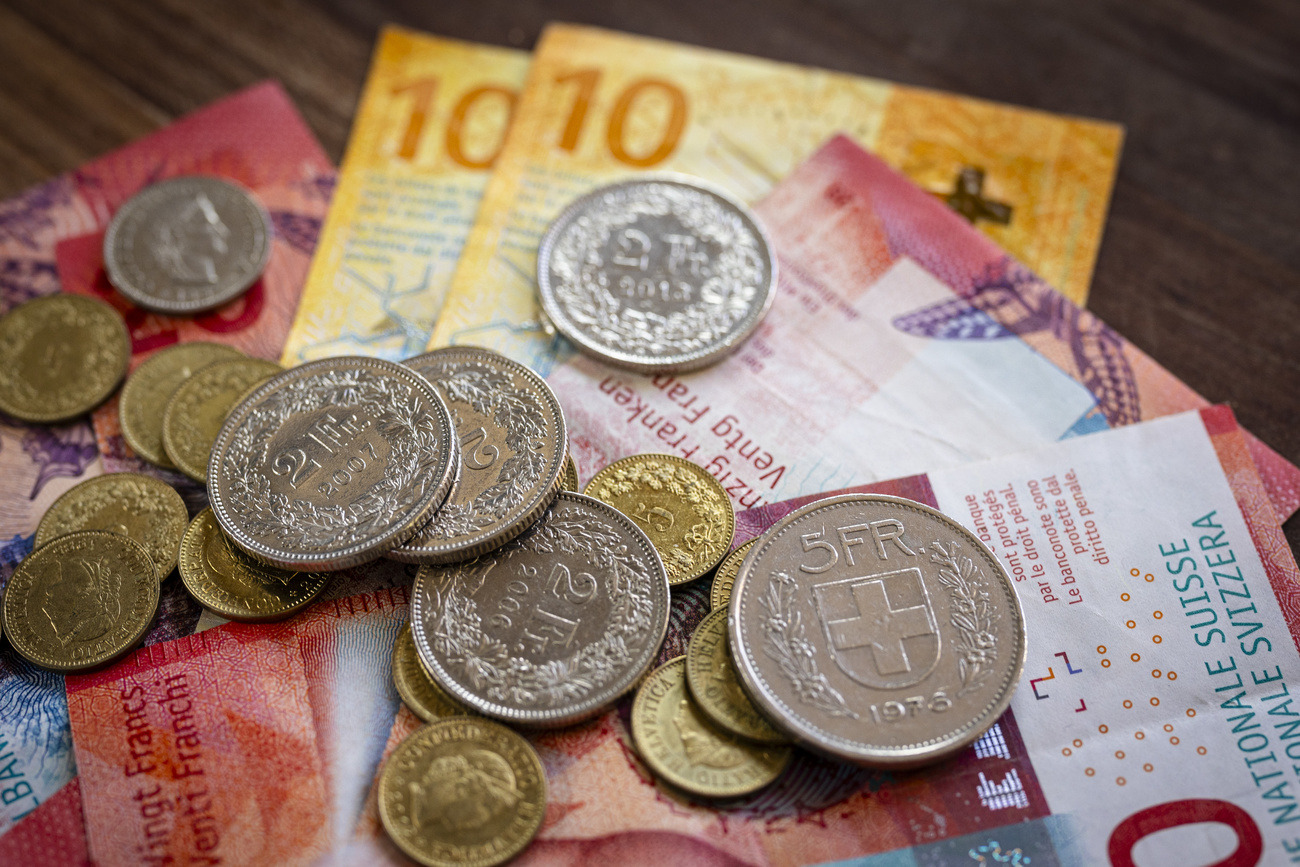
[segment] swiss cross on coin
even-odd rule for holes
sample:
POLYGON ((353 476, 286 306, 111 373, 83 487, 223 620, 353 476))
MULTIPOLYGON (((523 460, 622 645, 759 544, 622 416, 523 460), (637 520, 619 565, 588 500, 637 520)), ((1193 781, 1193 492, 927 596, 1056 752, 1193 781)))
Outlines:
POLYGON ((868 687, 890 689, 908 686, 921 682, 939 661, 941 642, 934 612, 919 568, 908 568, 896 571, 843 579, 816 584, 812 588, 818 615, 828 642, 828 649, 839 668, 852 679, 868 687))

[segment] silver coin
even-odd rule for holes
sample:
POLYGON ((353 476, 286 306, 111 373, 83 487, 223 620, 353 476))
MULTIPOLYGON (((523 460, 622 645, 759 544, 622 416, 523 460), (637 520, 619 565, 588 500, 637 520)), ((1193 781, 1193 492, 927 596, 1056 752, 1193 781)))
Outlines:
POLYGON ((155 183, 129 199, 116 213, 104 238, 103 255, 108 278, 117 290, 141 308, 167 314, 192 314, 215 308, 239 296, 259 278, 269 261, 273 231, 268 212, 252 193, 231 181, 209 176, 188 176, 155 183))
POLYGON ((553 501, 561 486, 567 458, 567 437, 561 405, 543 379, 525 366, 492 351, 473 347, 440 349, 402 362, 432 382, 450 411, 460 447, 461 471, 456 487, 426 525, 406 543, 388 553, 390 558, 408 562, 438 564, 473 558, 501 546, 527 529, 553 501))
POLYGON ((542 239, 538 255, 538 285, 542 306, 556 328, 581 350, 611 364, 640 371, 688 371, 709 365, 737 348, 753 332, 773 302, 777 264, 765 231, 745 206, 726 193, 698 182, 651 176, 604 186, 577 199, 556 218, 542 239))
POLYGON ((564 726, 593 716, 632 688, 651 666, 667 631, 670 591, 666 571, 650 540, 630 519, 606 504, 580 494, 562 492, 537 523, 521 536, 481 558, 448 566, 423 566, 415 580, 411 613, 413 638, 430 676, 457 700, 485 715, 521 725, 564 726))
POLYGON ((763 534, 744 560, 733 590, 728 625, 732 654, 746 691, 770 720, 806 746, 830 756, 869 766, 910 767, 940 760, 976 740, 1008 706, 1024 665, 1026 646, 1023 614, 1011 581, 993 554, 961 525, 933 509, 903 498, 875 495, 847 495, 824 499, 794 511, 763 534))
POLYGON ((231 540, 250 555, 280 568, 310 571, 343 569, 378 558, 410 537, 446 497, 459 471, 459 453, 449 412, 433 387, 424 378, 398 363, 370 358, 336 356, 289 369, 256 387, 230 412, 215 441, 208 466, 208 491, 214 515, 231 540))

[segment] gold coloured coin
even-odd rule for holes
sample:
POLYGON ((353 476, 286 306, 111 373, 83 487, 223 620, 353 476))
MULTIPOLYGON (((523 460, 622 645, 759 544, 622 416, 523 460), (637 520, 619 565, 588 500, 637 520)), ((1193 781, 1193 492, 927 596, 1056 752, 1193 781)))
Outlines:
POLYGON ((179 547, 188 523, 188 511, 182 498, 170 485, 153 477, 135 473, 114 473, 91 478, 66 491, 48 509, 38 525, 34 542, 36 548, 40 548, 59 536, 82 530, 102 530, 126 535, 143 545, 158 571, 158 581, 166 579, 176 567, 179 547))
POLYGON ((183 473, 199 482, 206 482, 207 467, 214 442, 229 412, 250 387, 283 370, 279 364, 259 359, 244 358, 210 364, 180 384, 168 402, 163 418, 163 440, 166 454, 183 473))
POLYGON ((139 642, 156 615, 160 593, 155 567, 143 546, 126 535, 93 529, 58 537, 23 560, 8 582, 3 602, 3 630, 15 650, 31 663, 53 671, 70 672, 96 668, 127 653, 139 642))
POLYGON ((217 523, 211 508, 201 511, 185 532, 180 548, 179 572, 186 589, 201 605, 227 619, 245 622, 260 622, 284 619, 310 604, 325 588, 332 573, 295 572, 261 564, 231 544, 217 523))
POLYGON ((168 400, 180 385, 197 371, 215 362, 240 358, 243 354, 232 347, 221 344, 202 342, 189 342, 175 345, 162 350, 147 359, 128 377, 119 397, 119 413, 121 430, 125 441, 137 455, 155 465, 172 469, 175 465, 167 456, 163 442, 163 416, 168 400))
POLYGON ((85 296, 59 293, 30 300, 0 318, 0 411, 22 421, 45 424, 65 421, 88 412, 108 398, 126 373, 130 355, 130 340, 123 318, 107 303, 85 296))
POLYGON ((710 601, 711 609, 715 610, 726 607, 729 603, 734 582, 745 556, 753 546, 756 539, 751 539, 730 553, 717 568, 712 583, 710 591, 710 601))
POLYGON ((546 806, 546 782, 543 766, 534 748, 518 734, 499 724, 471 717, 455 717, 424 725, 399 745, 388 760, 379 780, 378 804, 382 825, 399 849, 425 867, 488 867, 510 860, 527 846, 541 826, 546 806))
POLYGON ((582 493, 577 467, 575 461, 570 453, 566 458, 565 466, 562 481, 562 489, 575 493, 582 493))
POLYGON ((786 767, 793 753, 789 746, 761 746, 749 743, 714 725, 700 710, 688 692, 686 681, 686 657, 677 657, 652 672, 641 685, 633 705, 631 720, 632 735, 639 755, 659 778, 682 790, 707 798, 730 798, 752 793, 774 781, 786 767))
POLYGON ((790 739, 773 727, 755 707, 744 692, 729 654, 727 639, 727 609, 717 608, 704 618, 691 638, 686 655, 686 670, 688 687, 698 706, 712 722, 736 735, 759 743, 779 745, 789 743, 790 739))
POLYGON ((425 723, 453 716, 474 714, 451 697, 429 677, 420 661, 408 622, 401 630, 394 645, 392 664, 394 682, 398 692, 405 704, 425 723))
POLYGON ((660 554, 668 573, 670 585, 679 585, 700 577, 715 567, 726 552, 734 533, 735 517, 731 502, 721 484, 702 467, 683 459, 663 454, 642 454, 624 458, 605 467, 589 481, 585 493, 614 507, 628 516, 646 533, 660 554))

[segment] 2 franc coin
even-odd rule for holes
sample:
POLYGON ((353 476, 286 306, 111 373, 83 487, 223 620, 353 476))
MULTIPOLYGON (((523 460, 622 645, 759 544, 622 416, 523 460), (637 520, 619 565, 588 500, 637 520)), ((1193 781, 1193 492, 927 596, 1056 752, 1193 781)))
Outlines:
POLYGON ((899 497, 855 494, 830 497, 796 509, 762 534, 742 564, 729 607, 728 634, 732 656, 746 692, 764 716, 801 744, 834 758, 874 767, 908 768, 938 761, 959 751, 982 735, 1008 707, 1025 662, 1026 638, 1023 613, 1010 578, 991 551, 959 523, 928 506, 899 497))
POLYGON ((546 813, 546 775, 537 753, 525 739, 504 726, 480 718, 458 717, 433 722, 416 730, 396 748, 385 764, 377 787, 380 821, 397 848, 424 867, 490 867, 506 862, 521 852, 536 835, 546 813))

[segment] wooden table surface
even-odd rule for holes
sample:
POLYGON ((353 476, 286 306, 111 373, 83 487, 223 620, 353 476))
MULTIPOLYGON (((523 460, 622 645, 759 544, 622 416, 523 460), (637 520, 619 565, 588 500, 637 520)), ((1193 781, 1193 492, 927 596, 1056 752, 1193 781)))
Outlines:
MULTIPOLYGON (((63 172, 245 85, 271 76, 282 81, 335 162, 341 157, 377 30, 386 21, 469 40, 529 48, 549 19, 579 22, 958 92, 1045 110, 1118 121, 1128 131, 1088 306, 1211 401, 1231 403, 1242 423, 1293 462, 1300 461, 1300 4, 1291 0, 1244 0, 1229 4, 1176 0, 1013 3, 988 0, 680 0, 479 0, 475 2, 244 0, 201 2, 169 0, 0 0, 0 198, 63 172)), ((1293 550, 1300 549, 1300 520, 1286 526, 1293 550)))

